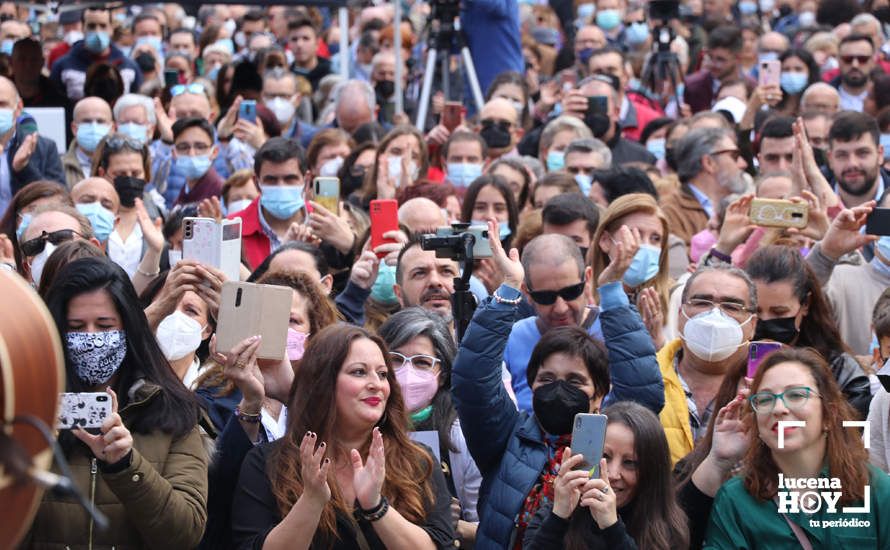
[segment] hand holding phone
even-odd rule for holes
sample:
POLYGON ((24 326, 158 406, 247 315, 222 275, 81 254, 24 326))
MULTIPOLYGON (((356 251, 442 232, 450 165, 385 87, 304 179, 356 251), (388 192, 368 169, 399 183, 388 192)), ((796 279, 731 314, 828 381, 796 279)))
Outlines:
POLYGON ((67 392, 59 395, 59 410, 55 429, 94 428, 100 428, 107 418, 112 416, 112 400, 109 394, 105 392, 67 392))
POLYGON ((340 182, 338 177, 316 177, 313 181, 313 186, 314 200, 330 212, 339 216, 340 182))
POLYGON ((247 99, 241 101, 239 108, 238 118, 241 119, 246 120, 256 125, 256 104, 255 100, 245 100, 247 99))
POLYGON ((583 455, 584 459, 573 469, 587 470, 591 478, 599 477, 599 466, 603 451, 607 421, 607 416, 600 414, 579 413, 575 417, 573 427, 571 447, 574 453, 583 455))
POLYGON ((780 60, 769 60, 761 62, 759 66, 758 80, 759 86, 780 86, 781 64, 780 60))
POLYGON ((442 114, 442 125, 451 132, 452 132, 461 124, 464 112, 463 105, 459 102, 449 101, 445 103, 442 114))
POLYGON ((890 235, 890 208, 880 207, 874 209, 866 218, 865 233, 868 235, 874 235, 885 236, 890 235))
MULTIPOLYGON (((398 214, 398 202, 394 199, 377 199, 371 201, 370 206, 371 236, 371 250, 382 244, 398 242, 395 239, 385 238, 384 234, 390 231, 396 231, 399 229, 398 214)), ((383 257, 383 255, 378 254, 379 259, 383 257)))

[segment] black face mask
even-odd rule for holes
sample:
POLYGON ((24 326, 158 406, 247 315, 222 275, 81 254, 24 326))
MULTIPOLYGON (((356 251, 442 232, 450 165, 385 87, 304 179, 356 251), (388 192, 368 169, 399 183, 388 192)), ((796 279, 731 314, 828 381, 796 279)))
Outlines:
POLYGON ((533 410, 543 429, 550 435, 563 435, 572 433, 575 414, 588 413, 590 409, 590 399, 583 391, 562 379, 539 386, 533 393, 533 410))
POLYGON ((798 336, 799 331, 795 326, 795 320, 796 316, 786 317, 767 320, 758 320, 753 340, 771 340, 782 343, 790 346, 798 336))
POLYGON ((136 56, 134 60, 139 67, 143 72, 151 72, 155 70, 156 66, 156 62, 154 56, 148 53, 144 52, 136 56))
POLYGON ((388 80, 384 80, 376 83, 375 86, 375 91, 378 96, 384 98, 389 98, 394 94, 395 90, 395 86, 394 81, 388 80))
POLYGON ((482 121, 482 128, 479 133, 489 148, 498 149, 502 149, 508 147, 511 142, 511 135, 507 126, 499 123, 494 123, 490 121, 482 121))
POLYGON ((585 123, 591 130, 595 137, 602 138, 608 131, 611 125, 611 122, 608 116, 600 113, 598 114, 591 114, 589 113, 585 115, 585 123))
POLYGON ((114 179, 114 187, 119 196, 121 207, 131 208, 135 206, 135 199, 142 196, 146 183, 143 179, 126 176, 119 176, 114 179))
POLYGON ((366 172, 364 169, 354 172, 350 169, 341 180, 342 191, 341 189, 342 196, 347 196, 354 191, 358 190, 362 186, 366 172))
POLYGON ((823 167, 827 165, 827 159, 825 150, 817 147, 813 147, 814 158, 816 162, 819 167, 823 167))

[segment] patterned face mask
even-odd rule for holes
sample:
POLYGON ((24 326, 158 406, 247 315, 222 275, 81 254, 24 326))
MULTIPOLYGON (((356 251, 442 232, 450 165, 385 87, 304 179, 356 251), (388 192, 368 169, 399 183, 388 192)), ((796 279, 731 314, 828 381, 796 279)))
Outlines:
POLYGON ((127 349, 125 332, 121 330, 112 330, 99 332, 70 332, 66 334, 68 357, 77 377, 88 386, 98 386, 109 381, 119 368, 126 354, 127 349))

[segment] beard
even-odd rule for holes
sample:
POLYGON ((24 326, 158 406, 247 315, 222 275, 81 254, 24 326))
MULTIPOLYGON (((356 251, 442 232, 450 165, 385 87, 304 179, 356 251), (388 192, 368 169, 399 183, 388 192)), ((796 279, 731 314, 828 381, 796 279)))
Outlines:
POLYGON ((732 174, 721 172, 717 173, 717 179, 721 187, 722 187, 730 194, 735 194, 744 193, 747 188, 747 183, 743 176, 743 172, 740 170, 732 174))
POLYGON ((864 73, 858 70, 854 70, 850 72, 841 74, 841 81, 846 85, 852 88, 858 88, 864 86, 868 81, 868 76, 864 73))
POLYGON ((878 168, 875 166, 873 170, 864 170, 856 172, 851 171, 847 171, 838 175, 837 180, 838 186, 845 192, 851 195, 859 197, 869 194, 875 181, 878 176, 878 168), (847 178, 851 176, 857 176, 862 174, 862 183, 856 182, 852 182, 847 178))

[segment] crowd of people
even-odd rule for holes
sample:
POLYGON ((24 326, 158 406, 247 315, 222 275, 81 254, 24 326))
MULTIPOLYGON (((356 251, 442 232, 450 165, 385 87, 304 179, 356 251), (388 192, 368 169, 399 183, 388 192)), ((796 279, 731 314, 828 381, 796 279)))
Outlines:
POLYGON ((110 521, 103 529, 72 495, 46 492, 21 544, 23 548, 391 549, 702 548, 890 548, 890 137, 890 4, 885 0, 550 0, 462 0, 459 24, 476 71, 472 78, 457 43, 432 73, 426 72, 434 3, 408 0, 397 23, 392 3, 350 3, 344 20, 335 5, 92 5, 55 14, 8 1, 0 7, 0 270, 29 282, 48 308, 64 347, 66 392, 108 392, 112 413, 98 429, 59 429, 57 439, 76 488, 110 521), (288 320, 229 346, 218 331, 225 287, 238 281, 291 289, 288 320), (183 253, 185 218, 241 221, 239 275, 183 253), (465 263, 424 246, 423 236, 454 223, 471 224, 487 252, 465 263), (584 412, 606 415, 602 461, 591 471, 571 446, 575 416, 584 412), (28 110, 55 106, 66 135, 63 151, 28 110), (395 199, 398 223, 377 238, 372 208, 395 199), (470 319, 452 300, 463 276, 477 305, 470 319), (339 198, 320 194, 315 178, 338 178, 339 198), (757 366, 751 351, 767 341, 777 345, 757 366), (286 330, 286 348, 262 346, 286 330), (481 106, 470 92, 474 78, 482 89, 481 106), (770 219, 764 205, 791 216, 770 219), (429 105, 420 104, 425 83, 431 90, 429 105))

